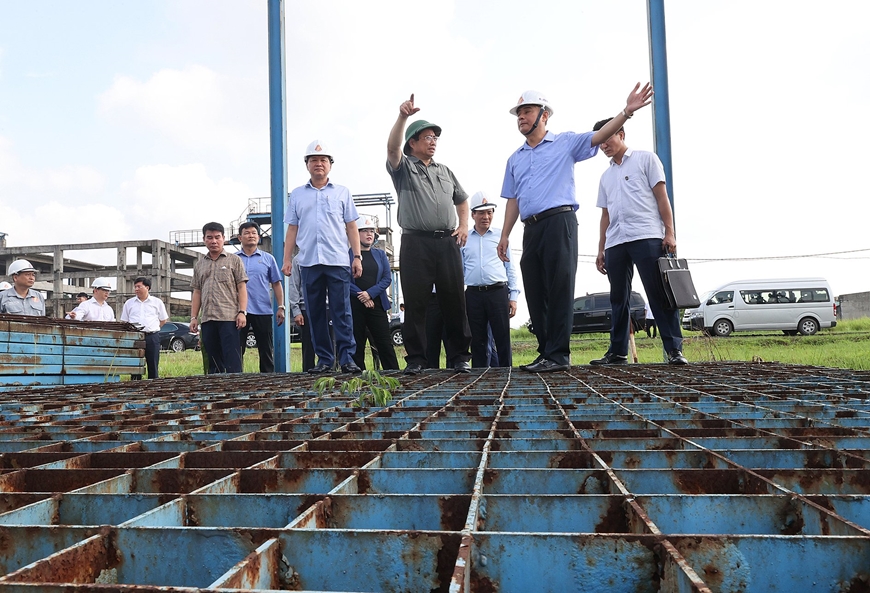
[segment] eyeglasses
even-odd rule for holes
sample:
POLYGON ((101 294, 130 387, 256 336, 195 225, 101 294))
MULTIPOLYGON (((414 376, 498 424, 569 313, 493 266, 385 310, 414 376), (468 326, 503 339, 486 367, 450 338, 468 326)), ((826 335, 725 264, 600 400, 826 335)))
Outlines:
POLYGON ((439 139, 439 137, 434 135, 427 135, 420 138, 423 140, 429 142, 437 143, 439 139))

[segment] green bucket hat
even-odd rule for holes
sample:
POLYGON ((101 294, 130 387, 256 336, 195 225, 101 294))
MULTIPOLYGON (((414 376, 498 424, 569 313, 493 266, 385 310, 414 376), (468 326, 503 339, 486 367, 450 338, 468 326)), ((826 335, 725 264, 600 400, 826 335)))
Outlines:
POLYGON ((408 127, 405 133, 405 143, 403 148, 403 152, 406 156, 410 154, 409 140, 421 131, 430 128, 434 130, 436 136, 440 136, 442 132, 441 127, 429 122, 425 120, 417 120, 408 127))

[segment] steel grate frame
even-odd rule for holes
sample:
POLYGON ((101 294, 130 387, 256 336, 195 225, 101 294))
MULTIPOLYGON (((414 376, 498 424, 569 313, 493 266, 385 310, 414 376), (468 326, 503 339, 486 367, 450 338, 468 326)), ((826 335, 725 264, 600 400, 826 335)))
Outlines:
POLYGON ((315 394, 311 378, 299 375, 235 375, 63 387, 0 395, 0 593, 194 589, 276 589, 314 592, 519 592, 542 591, 685 592, 823 591, 856 593, 870 590, 870 373, 770 363, 704 363, 675 368, 664 365, 573 367, 565 373, 534 375, 510 369, 488 369, 466 375, 437 370, 405 378, 390 408, 354 408, 347 397, 315 394))

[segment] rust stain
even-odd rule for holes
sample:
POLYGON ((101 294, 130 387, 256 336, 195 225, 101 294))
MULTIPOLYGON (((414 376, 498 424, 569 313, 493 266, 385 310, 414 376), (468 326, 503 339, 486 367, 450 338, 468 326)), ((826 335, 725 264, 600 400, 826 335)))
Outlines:
POLYGON ((604 514, 600 517, 600 521, 595 526, 594 533, 627 533, 631 531, 629 525, 627 513, 623 499, 619 497, 611 497, 607 508, 604 514))
POLYGON ((440 525, 442 530, 449 531, 459 531, 463 529, 469 510, 471 500, 471 496, 443 496, 438 499, 440 511, 440 525))

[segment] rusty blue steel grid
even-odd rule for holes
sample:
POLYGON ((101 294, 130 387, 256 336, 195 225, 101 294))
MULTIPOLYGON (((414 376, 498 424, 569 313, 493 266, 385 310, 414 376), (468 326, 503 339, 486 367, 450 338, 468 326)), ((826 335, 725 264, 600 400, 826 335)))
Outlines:
POLYGON ((60 387, 0 394, 0 592, 146 591, 232 589, 358 592, 713 591, 718 592, 792 591, 861 592, 870 589, 870 373, 774 364, 710 363, 674 368, 663 365, 631 365, 609 368, 574 367, 563 373, 536 375, 505 369, 477 370, 468 375, 436 370, 406 378, 389 408, 356 408, 348 397, 312 391, 312 378, 301 375, 237 375, 60 387))

